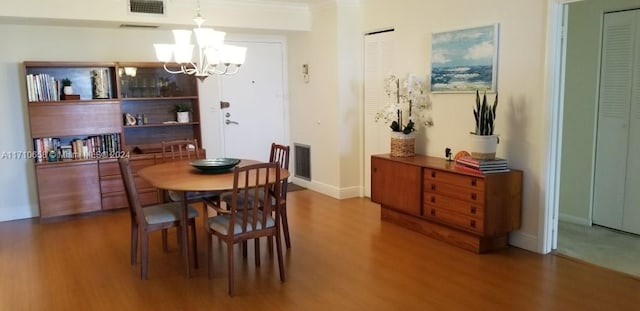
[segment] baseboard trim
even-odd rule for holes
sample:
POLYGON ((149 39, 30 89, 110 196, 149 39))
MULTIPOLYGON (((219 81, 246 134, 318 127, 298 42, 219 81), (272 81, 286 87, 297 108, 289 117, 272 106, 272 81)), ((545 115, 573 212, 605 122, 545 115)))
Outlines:
POLYGON ((304 187, 311 190, 324 194, 337 199, 346 199, 356 197, 361 197, 361 193, 362 191, 361 187, 356 186, 356 187, 339 188, 326 184, 315 181, 310 181, 296 177, 290 177, 291 182, 304 187))
POLYGON ((560 213, 559 216, 558 220, 562 222, 565 222, 580 225, 587 226, 591 226, 591 220, 587 219, 566 214, 560 213))
POLYGON ((537 253, 542 253, 542 251, 538 249, 538 238, 533 235, 519 231, 515 231, 509 233, 508 243, 513 246, 537 253))

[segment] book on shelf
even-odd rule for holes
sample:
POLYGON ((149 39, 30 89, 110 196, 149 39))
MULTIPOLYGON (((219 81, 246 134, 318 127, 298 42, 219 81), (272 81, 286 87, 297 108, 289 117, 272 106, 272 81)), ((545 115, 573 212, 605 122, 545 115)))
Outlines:
POLYGON ((52 76, 48 74, 27 74, 26 77, 27 93, 28 101, 32 102, 43 101, 56 101, 60 100, 59 87, 59 81, 52 76))
POLYGON ((110 134, 106 134, 89 136, 85 138, 72 138, 68 137, 64 139, 49 137, 33 138, 34 152, 34 161, 37 163, 49 162, 47 155, 50 151, 56 151, 56 161, 78 159, 87 159, 106 158, 114 156, 121 151, 119 133, 114 133, 110 134))

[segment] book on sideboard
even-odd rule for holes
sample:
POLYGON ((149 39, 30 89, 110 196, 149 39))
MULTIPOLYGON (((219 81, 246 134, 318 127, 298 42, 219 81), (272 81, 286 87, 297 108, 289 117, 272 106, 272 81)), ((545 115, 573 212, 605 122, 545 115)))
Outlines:
POLYGON ((510 171, 507 160, 499 158, 489 160, 487 159, 479 160, 481 159, 474 159, 470 157, 462 157, 455 160, 457 168, 471 172, 483 174, 492 173, 501 173, 510 171))

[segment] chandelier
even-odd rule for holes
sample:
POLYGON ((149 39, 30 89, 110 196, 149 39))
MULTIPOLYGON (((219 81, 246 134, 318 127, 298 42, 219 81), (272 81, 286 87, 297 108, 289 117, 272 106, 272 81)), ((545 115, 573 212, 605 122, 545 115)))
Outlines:
POLYGON ((193 20, 198 27, 193 29, 197 43, 197 62, 193 62, 193 52, 194 46, 191 42, 191 37, 192 31, 188 30, 173 30, 175 44, 154 44, 157 59, 164 64, 164 69, 168 72, 174 74, 182 74, 193 75, 202 81, 208 77, 214 75, 228 75, 238 73, 240 66, 244 63, 246 54, 246 47, 228 45, 224 44, 225 32, 217 31, 212 28, 207 28, 201 27, 205 20, 200 13, 200 2, 198 0, 197 5, 197 15, 193 20), (179 65, 179 70, 172 70, 167 67, 167 63, 171 62, 172 60, 179 65))

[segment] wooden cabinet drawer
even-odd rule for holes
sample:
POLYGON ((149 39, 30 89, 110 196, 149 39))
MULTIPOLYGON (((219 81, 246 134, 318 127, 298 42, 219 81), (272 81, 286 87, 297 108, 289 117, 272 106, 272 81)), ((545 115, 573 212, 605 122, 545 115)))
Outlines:
POLYGON ((119 166, 117 160, 102 160, 100 161, 99 162, 99 173, 101 177, 106 176, 116 175, 120 175, 119 166))
POLYGON ((158 191, 154 189, 153 190, 149 189, 150 190, 139 191, 138 193, 139 199, 141 203, 142 206, 157 204, 159 203, 158 196, 158 191))
MULTIPOLYGON (((103 194, 107 193, 118 192, 124 192, 124 185, 120 176, 116 176, 104 177, 100 179, 100 187, 103 194)), ((136 186, 137 191, 153 188, 152 185, 140 177, 135 176, 134 179, 136 186)))
POLYGON ((125 193, 115 193, 113 194, 107 195, 102 197, 102 206, 103 210, 107 210, 123 208, 127 208, 128 206, 128 202, 125 193))
POLYGON ((155 164, 155 159, 151 157, 149 158, 131 158, 131 162, 130 163, 132 171, 135 174, 139 170, 145 167, 150 166, 155 164))
POLYGON ((469 202, 464 200, 460 200, 445 196, 432 193, 424 193, 424 210, 426 215, 428 210, 428 206, 433 206, 455 212, 466 216, 475 218, 481 221, 484 219, 484 205, 476 203, 469 202))
MULTIPOLYGON (((101 177, 105 176, 120 175, 120 171, 118 161, 114 159, 107 160, 101 160, 99 164, 99 171, 101 177)), ((139 170, 145 167, 156 164, 154 157, 137 158, 133 157, 129 159, 132 170, 134 174, 139 170)))
POLYGON ((435 207, 436 206, 425 205, 425 213, 424 217, 431 220, 448 225, 452 226, 477 234, 483 235, 484 231, 484 222, 476 218, 467 216, 441 208, 435 207))
POLYGON ((460 174, 456 174, 434 169, 429 168, 425 168, 424 179, 424 183, 427 184, 431 182, 436 182, 437 184, 444 183, 455 185, 471 189, 476 189, 479 191, 484 191, 485 187, 485 183, 484 179, 479 177, 460 174))
MULTIPOLYGON (((128 208, 128 201, 125 192, 116 192, 105 195, 103 195, 102 200, 102 209, 105 210, 124 208, 128 208)), ((153 190, 148 190, 144 191, 138 192, 138 196, 142 206, 158 204, 158 200, 157 191, 153 190)))
POLYGON ((478 204, 484 204, 484 193, 481 189, 475 188, 462 187, 457 185, 441 182, 431 179, 427 179, 429 180, 425 180, 424 187, 425 193, 432 193, 439 194, 445 196, 478 204))

